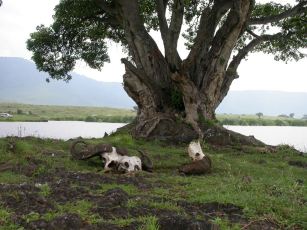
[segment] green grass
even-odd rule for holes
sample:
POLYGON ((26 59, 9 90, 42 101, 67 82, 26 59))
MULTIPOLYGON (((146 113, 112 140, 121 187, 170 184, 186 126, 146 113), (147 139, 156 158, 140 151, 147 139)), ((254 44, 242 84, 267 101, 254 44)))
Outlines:
POLYGON ((255 115, 249 115, 241 114, 243 115, 223 114, 218 114, 217 117, 218 122, 223 125, 230 125, 251 126, 307 126, 307 120, 305 119, 278 117, 280 116, 263 116, 259 118, 255 115))
POLYGON ((145 216, 147 217, 143 217, 138 220, 143 223, 142 224, 142 226, 137 230, 157 230, 161 229, 159 227, 157 218, 154 216, 145 216))
MULTIPOLYGON (((46 121, 50 120, 65 121, 76 121, 99 122, 109 122, 130 123, 135 117, 137 112, 130 109, 121 109, 101 107, 70 106, 60 106, 40 105, 36 105, 4 103, 0 103, 0 112, 7 112, 13 115, 13 118, 0 118, 0 121, 46 121)), ((217 114, 217 119, 220 124, 225 125, 239 125, 244 126, 248 125, 257 126, 307 126, 307 119, 288 118, 273 116, 263 116, 259 118, 255 115, 249 115, 217 114)), ((203 122, 209 124, 213 122, 207 121, 202 118, 203 122)))
POLYGON ((92 107, 70 106, 60 106, 38 105, 18 104, 4 103, 0 103, 0 112, 7 112, 13 115, 13 118, 0 118, 0 121, 37 121, 60 120, 70 120, 94 122, 119 122, 126 123, 130 122, 135 118, 136 112, 131 109, 121 109, 101 107, 92 107))
MULTIPOLYGON (((289 160, 296 160, 307 162, 307 158, 296 154, 290 148, 282 147, 275 153, 262 154, 251 148, 248 154, 231 149, 213 149, 209 146, 205 146, 207 153, 211 156, 213 164, 213 170, 211 174, 203 176, 192 176, 186 177, 178 175, 177 167, 190 161, 187 155, 185 145, 177 146, 168 146, 164 143, 156 142, 150 142, 132 139, 130 135, 124 133, 112 135, 103 139, 95 139, 87 140, 91 143, 110 143, 128 148, 130 154, 137 154, 137 149, 146 149, 155 164, 155 170, 153 174, 142 172, 136 175, 144 177, 145 182, 151 184, 152 188, 140 190, 136 185, 111 183, 107 184, 100 184, 98 189, 90 191, 94 194, 102 194, 111 188, 120 188, 130 195, 127 208, 137 207, 143 205, 158 209, 166 209, 184 215, 184 211, 175 202, 181 200, 192 202, 205 203, 209 202, 230 203, 243 207, 244 214, 252 220, 256 219, 270 218, 287 227, 297 224, 307 229, 307 208, 306 204, 307 196, 307 178, 306 169, 287 165, 289 160), (164 201, 137 200, 132 197, 159 197, 164 201), (247 176, 250 180, 246 181, 247 176)), ((99 160, 81 161, 72 160, 69 155, 69 142, 55 140, 31 138, 12 139, 3 137, 0 141, 0 163, 9 162, 27 164, 29 158, 42 161, 41 167, 33 177, 27 177, 17 172, 0 172, 0 183, 33 183, 36 176, 43 175, 47 172, 52 172, 62 167, 69 171, 80 172, 89 172, 102 174, 99 160), (61 158, 42 154, 46 151, 59 151, 64 154, 61 158), (14 141, 16 145, 15 153, 8 151, 6 145, 8 141, 14 141)), ((56 210, 42 215, 31 213, 24 217, 30 221, 39 218, 50 220, 64 213, 77 213, 85 220, 91 223, 96 223, 103 220, 90 210, 95 204, 82 200, 78 202, 63 204, 58 204, 56 210)), ((142 221, 142 229, 158 229, 157 220, 153 215, 149 217, 120 219, 109 220, 109 222, 120 226, 126 226, 135 221, 142 221)), ((13 226, 9 218, 11 211, 0 206, 0 221, 7 226, 13 226)), ((50 190, 48 184, 43 184, 39 187, 41 196, 48 197, 50 190)), ((218 218, 213 221, 225 229, 229 227, 227 220, 218 218)), ((107 175, 113 178, 117 176, 107 175)), ((234 230, 238 226, 232 226, 234 230)))

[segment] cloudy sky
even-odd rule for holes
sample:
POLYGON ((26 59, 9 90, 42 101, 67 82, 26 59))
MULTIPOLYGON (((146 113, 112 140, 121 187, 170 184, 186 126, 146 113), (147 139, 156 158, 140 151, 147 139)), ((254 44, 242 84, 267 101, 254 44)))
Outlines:
MULTIPOLYGON (((60 0, 3 0, 3 4, 0 9, 0 56, 11 57, 21 57, 31 60, 31 53, 26 48, 25 42, 31 32, 35 31, 36 26, 42 24, 48 25, 52 22, 53 8, 60 0)), ((233 90, 275 90, 284 91, 307 92, 307 73, 306 75, 307 58, 298 62, 291 62, 287 64, 274 61, 272 56, 260 54, 251 54, 248 59, 242 63, 239 69, 240 78, 234 81, 231 88, 233 90)), ((123 66, 120 62, 121 52, 121 47, 114 44, 110 44, 109 54, 111 59, 111 64, 106 64, 101 72, 92 70, 82 63, 78 63, 75 72, 100 81, 118 82, 122 82, 122 76, 124 72, 123 66)), ((187 53, 183 48, 179 50, 182 57, 187 53)), ((283 0, 282 2, 294 3, 294 0, 283 0)), ((266 3, 269 0, 259 0, 266 3)))

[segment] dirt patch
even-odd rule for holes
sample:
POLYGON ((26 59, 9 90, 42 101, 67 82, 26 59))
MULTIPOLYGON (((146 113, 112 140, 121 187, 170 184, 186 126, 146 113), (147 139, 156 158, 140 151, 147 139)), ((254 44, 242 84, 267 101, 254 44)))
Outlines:
POLYGON ((46 166, 44 161, 30 157, 27 157, 26 160, 27 161, 23 164, 17 164, 13 169, 14 172, 17 173, 22 174, 26 176, 31 177, 35 175, 38 171, 41 168, 46 166))
POLYGON ((69 230, 82 229, 86 230, 87 229, 93 229, 89 224, 82 220, 80 216, 76 214, 71 214, 69 213, 55 218, 51 221, 42 220, 42 219, 34 221, 28 223, 24 221, 23 226, 27 229, 32 230, 40 229, 53 230, 57 230, 60 228, 64 230, 69 230))
POLYGON ((191 203, 184 201, 180 201, 176 203, 178 205, 184 209, 186 213, 195 218, 198 216, 202 216, 206 219, 214 219, 217 217, 226 218, 232 223, 238 223, 247 221, 247 218, 245 218, 243 212, 243 208, 232 204, 223 204, 215 202, 200 204, 202 203, 191 203))
MULTIPOLYGON (((147 174, 138 174, 134 176, 120 175, 111 175, 92 173, 69 172, 62 168, 58 168, 56 171, 38 175, 32 178, 32 182, 28 184, 14 185, 10 185, 0 184, 0 203, 12 212, 11 218, 13 222, 27 229, 58 229, 59 225, 63 229, 128 229, 135 229, 143 224, 136 221, 128 223, 121 227, 111 224, 118 219, 135 219, 146 216, 156 216, 161 230, 168 229, 218 229, 220 228, 211 222, 216 218, 220 217, 224 219, 228 219, 230 223, 237 223, 243 226, 250 222, 244 215, 241 207, 230 204, 221 204, 216 202, 208 203, 192 203, 185 201, 175 201, 170 199, 141 194, 135 195, 129 194, 119 187, 122 185, 132 185, 138 188, 139 192, 146 191, 156 187, 163 186, 163 184, 157 182, 153 183, 147 178, 147 174), (29 222, 26 216, 32 213, 37 213, 42 216, 48 212, 57 212, 57 205, 63 205, 68 202, 73 203, 81 200, 85 200, 93 204, 93 207, 89 209, 90 214, 98 215, 103 222, 97 223, 90 223, 86 218, 81 216, 76 213, 68 213, 62 214, 49 221, 40 218, 29 222), (150 206, 151 202, 158 203, 163 203, 167 202, 175 204, 178 208, 178 211, 167 207, 162 208, 150 206), (118 188, 110 189, 104 192, 100 192, 103 186, 109 184, 119 184, 118 188), (42 185, 48 188, 48 193, 42 196, 42 185), (130 200, 135 201, 135 205, 130 206, 128 202, 130 200)), ((249 224, 255 229, 278 229, 269 222, 255 223, 249 224)), ((18 172, 26 173, 25 169, 18 172)), ((32 160, 29 162, 36 162, 32 160)))
POLYGON ((159 225, 161 230, 167 230, 171 229, 182 230, 195 230, 193 229, 202 230, 216 230, 220 229, 218 226, 209 222, 200 220, 191 220, 176 214, 169 214, 159 218, 159 225))
POLYGON ((31 212, 35 212, 41 214, 45 213, 54 209, 53 201, 42 196, 38 193, 40 190, 34 186, 26 184, 16 185, 6 185, 0 184, 0 200, 3 205, 11 210, 13 210, 17 216, 20 216, 28 214, 31 212))

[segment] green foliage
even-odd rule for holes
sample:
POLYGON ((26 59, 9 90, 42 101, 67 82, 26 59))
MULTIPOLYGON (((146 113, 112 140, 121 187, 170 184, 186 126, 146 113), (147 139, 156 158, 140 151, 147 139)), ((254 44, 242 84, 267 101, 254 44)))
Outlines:
MULTIPOLYGON (((291 60, 298 60, 306 56, 299 50, 302 48, 307 48, 307 42, 306 38, 307 30, 306 24, 307 16, 307 11, 305 8, 299 16, 292 17, 272 23, 257 27, 261 32, 263 34, 267 33, 270 30, 280 30, 278 37, 275 39, 261 43, 254 51, 261 51, 270 54, 274 54, 276 60, 288 61, 291 60)), ((257 4, 254 10, 252 16, 257 17, 270 16, 279 14, 292 7, 288 4, 284 5, 277 3, 270 2, 265 4, 257 4)))
MULTIPOLYGON (((33 57, 38 69, 49 73, 52 79, 62 79, 68 81, 71 77, 69 73, 75 65, 77 60, 83 60, 91 67, 95 69, 99 69, 103 67, 104 63, 109 61, 107 50, 107 41, 111 40, 122 45, 124 49, 128 48, 126 37, 121 22, 118 22, 113 18, 122 17, 117 15, 116 7, 118 7, 114 1, 104 1, 106 7, 112 10, 106 10, 100 7, 96 1, 86 0, 75 1, 73 0, 63 0, 55 7, 54 23, 48 27, 41 25, 37 27, 37 31, 31 34, 27 42, 27 48, 33 52, 33 57)), ((272 23, 266 24, 262 26, 249 26, 250 30, 260 32, 260 35, 264 34, 270 30, 279 31, 279 36, 272 40, 264 42, 256 47, 253 51, 261 51, 265 53, 273 53, 276 60, 280 60, 287 61, 292 59, 297 60, 305 56, 298 50, 306 47, 306 35, 307 31, 306 24, 306 8, 299 16, 291 17, 272 23)), ((196 35, 199 27, 200 17, 206 9, 211 8, 217 2, 206 0, 197 1, 193 0, 184 0, 184 22, 188 28, 182 35, 185 39, 185 43, 188 50, 194 44, 196 35)), ((139 4, 140 13, 143 19, 144 25, 147 30, 159 30, 159 22, 158 15, 156 11, 156 1, 142 0, 139 4)), ((290 9, 291 5, 270 2, 265 4, 256 4, 251 16, 255 18, 276 15, 290 9)), ((237 42, 236 49, 242 48, 254 37, 249 33, 244 33, 237 42)), ((166 21, 169 23, 174 5, 174 1, 162 1, 167 4, 166 8, 166 21)), ((225 22, 225 14, 217 24, 221 25, 225 22)), ((176 106, 181 106, 178 100, 176 106)), ((126 53, 131 56, 131 51, 126 53)))
MULTIPOLYGON (((17 104, 5 103, 0 103, 0 111, 5 111, 10 109, 14 110, 18 108, 24 111, 31 111, 31 113, 24 113, 16 115, 9 121, 42 121, 55 120, 80 121, 103 122, 130 123, 135 117, 136 113, 137 112, 129 109, 122 109, 99 107, 91 107, 69 106, 60 106, 38 105, 17 104)), ((0 121, 3 120, 8 121, 5 119, 0 117, 0 121)))
POLYGON ((261 116, 261 120, 257 114, 256 113, 256 115, 217 115, 217 117, 219 124, 223 125, 227 125, 254 126, 307 126, 307 121, 303 119, 300 119, 285 117, 261 116))
POLYGON ((137 230, 159 230, 160 228, 158 223, 158 219, 154 216, 145 216, 147 217, 143 217, 138 220, 143 223, 142 226, 137 230))
POLYGON ((113 28, 102 20, 107 20, 106 16, 101 12, 95 1, 85 0, 79 1, 67 0, 63 0, 55 8, 54 22, 49 28, 42 25, 37 27, 37 32, 32 33, 27 43, 27 48, 33 52, 33 57, 38 69, 49 73, 52 78, 68 80, 72 77, 69 74, 75 65, 77 60, 81 59, 87 63, 91 68, 99 69, 103 66, 104 62, 108 62, 109 58, 107 54, 107 46, 104 39, 112 36, 115 40, 119 38, 113 28))

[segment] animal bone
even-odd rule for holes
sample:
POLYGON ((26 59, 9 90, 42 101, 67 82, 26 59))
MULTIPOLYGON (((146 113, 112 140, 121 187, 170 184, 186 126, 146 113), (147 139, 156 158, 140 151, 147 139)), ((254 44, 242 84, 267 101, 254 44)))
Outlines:
POLYGON ((195 142, 197 141, 193 141, 189 144, 188 149, 188 153, 192 160, 194 161, 204 159, 202 158, 206 155, 203 152, 199 141, 195 142))
POLYGON ((112 151, 103 153, 101 154, 102 160, 103 158, 105 162, 104 169, 105 172, 108 172, 116 169, 119 161, 122 156, 123 155, 118 154, 115 147, 112 147, 112 151))
POLYGON ((116 169, 120 172, 127 173, 142 170, 142 163, 140 158, 136 156, 121 156, 119 159, 118 164, 118 168, 116 169))
POLYGON ((73 158, 80 160, 84 160, 97 156, 102 156, 100 155, 106 152, 111 152, 112 150, 112 146, 109 144, 104 144, 90 145, 85 142, 86 141, 80 140, 76 140, 71 146, 70 151, 73 158), (81 144, 83 145, 82 149, 78 151, 77 148, 78 144, 79 145, 81 144))
POLYGON ((72 155, 75 159, 85 160, 99 155, 104 162, 104 172, 116 171, 119 172, 124 173, 142 170, 142 166, 144 165, 147 171, 152 171, 152 163, 146 154, 142 152, 141 157, 143 161, 137 156, 127 156, 128 152, 125 148, 113 147, 109 144, 104 144, 90 145, 80 139, 72 144, 70 151, 72 155), (77 150, 77 145, 80 149, 81 146, 81 150, 77 150))
POLYGON ((138 151, 141 155, 142 168, 142 170, 150 172, 153 172, 153 163, 146 152, 142 150, 138 150, 138 151))

